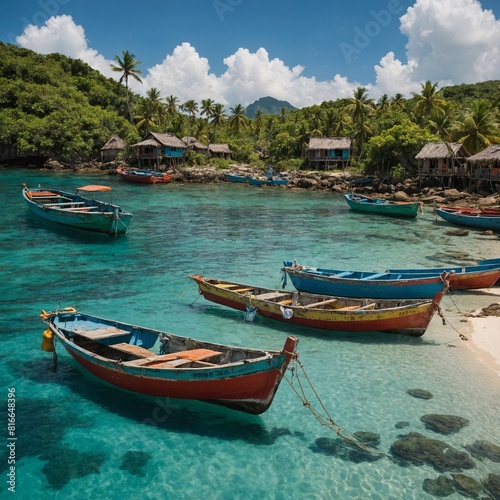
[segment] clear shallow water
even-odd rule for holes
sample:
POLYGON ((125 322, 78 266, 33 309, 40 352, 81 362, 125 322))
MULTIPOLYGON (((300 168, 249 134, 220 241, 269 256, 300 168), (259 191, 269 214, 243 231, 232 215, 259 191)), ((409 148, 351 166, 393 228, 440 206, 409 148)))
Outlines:
MULTIPOLYGON (((321 437, 336 438, 335 434, 319 424, 303 406, 287 383, 283 382, 270 409, 258 418, 204 403, 161 400, 125 393, 89 377, 58 345, 59 365, 54 372, 50 354, 40 351, 42 325, 39 310, 71 305, 90 313, 222 343, 279 349, 289 333, 300 337, 299 354, 306 371, 337 424, 350 433, 361 430, 380 433, 380 449, 386 452, 399 435, 414 431, 446 442, 459 449, 480 439, 500 445, 500 385, 495 375, 478 362, 458 333, 469 334, 457 310, 467 312, 497 301, 483 292, 455 294, 442 303, 447 325, 436 316, 425 336, 415 339, 395 335, 331 333, 257 319, 245 324, 241 313, 204 301, 187 275, 199 274, 272 287, 280 286, 282 261, 296 259, 301 263, 326 267, 377 270, 393 267, 435 266, 450 263, 449 253, 460 254, 462 264, 500 255, 498 237, 471 232, 465 237, 446 236, 447 223, 436 223, 430 209, 418 220, 369 219, 350 211, 339 195, 223 184, 144 186, 129 184, 115 177, 11 170, 0 172, 0 204, 4 215, 0 235, 0 319, 1 333, 0 379, 4 395, 0 411, 5 423, 8 387, 16 388, 16 488, 19 498, 135 498, 333 498, 433 498, 422 490, 422 480, 440 475, 431 466, 400 466, 390 460, 356 463, 322 453, 314 442, 321 437), (21 183, 71 189, 87 183, 105 183, 114 187, 114 201, 135 214, 132 229, 126 237, 116 239, 59 228, 31 216, 21 197, 21 183), (426 430, 419 417, 430 412, 457 415, 470 419, 470 424, 455 435, 443 436, 426 430), (412 398, 407 389, 424 388, 435 396, 429 401, 412 398), (394 426, 404 420, 410 425, 401 431, 394 426)), ((491 472, 500 473, 500 464, 477 460, 475 469, 463 472, 479 479, 491 472)), ((0 483, 0 494, 9 493, 7 480, 0 483)), ((7 457, 0 462, 3 478, 7 471, 7 457)))

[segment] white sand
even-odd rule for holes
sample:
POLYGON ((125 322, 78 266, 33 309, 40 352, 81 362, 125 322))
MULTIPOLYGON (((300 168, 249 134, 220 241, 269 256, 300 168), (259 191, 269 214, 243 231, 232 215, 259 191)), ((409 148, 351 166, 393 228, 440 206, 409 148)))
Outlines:
MULTIPOLYGON (((489 316, 487 317, 467 317, 468 322, 472 330, 468 335, 468 344, 472 350, 476 353, 480 361, 497 372, 500 377, 500 317, 496 316, 489 316)), ((497 302, 500 303, 500 288, 488 289, 489 294, 498 296, 498 300, 494 296, 489 304, 497 302)), ((480 310, 474 312, 476 315, 480 310)))

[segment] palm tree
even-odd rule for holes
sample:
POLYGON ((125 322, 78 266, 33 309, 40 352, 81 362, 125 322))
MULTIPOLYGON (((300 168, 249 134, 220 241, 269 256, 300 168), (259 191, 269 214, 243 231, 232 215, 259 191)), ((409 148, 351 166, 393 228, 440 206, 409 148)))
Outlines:
POLYGON ((429 128, 431 132, 440 137, 443 141, 447 142, 451 142, 451 135, 453 130, 456 126, 456 119, 457 115, 455 110, 453 106, 446 103, 443 108, 444 113, 435 113, 430 116, 428 123, 429 128))
POLYGON ((126 94, 126 99, 127 107, 129 114, 131 122, 134 124, 130 108, 129 99, 129 92, 128 81, 129 77, 132 77, 142 84, 142 80, 137 75, 142 73, 141 70, 135 68, 142 63, 136 59, 135 56, 128 51, 122 51, 122 60, 119 56, 115 56, 114 60, 116 61, 117 65, 110 64, 113 71, 121 72, 122 74, 119 83, 125 82, 126 94))
POLYGON ((374 105, 373 100, 368 97, 366 88, 362 87, 358 87, 354 93, 354 97, 349 99, 345 109, 350 113, 353 121, 355 139, 359 153, 361 159, 364 143, 371 131, 371 130, 367 122, 369 116, 374 112, 374 105))
POLYGON ((238 104, 233 107, 230 110, 232 114, 229 118, 228 122, 230 127, 239 135, 242 128, 245 128, 248 123, 248 119, 245 113, 245 108, 240 104, 238 104))
POLYGON ((500 143, 499 131, 499 122, 494 111, 489 102, 483 99, 479 99, 472 102, 465 114, 462 123, 456 130, 454 135, 459 142, 463 143, 466 149, 472 154, 476 153, 493 143, 500 143))
POLYGON ((211 124, 212 124, 214 129, 213 136, 213 140, 216 141, 217 132, 217 128, 224 124, 226 117, 226 115, 223 104, 217 103, 213 107, 211 124))
POLYGON ((422 89, 420 95, 412 91, 412 95, 415 99, 415 104, 414 109, 416 116, 420 117, 422 124, 426 124, 431 114, 444 113, 444 107, 446 103, 442 96, 437 90, 437 83, 433 84, 428 80, 423 84, 421 84, 422 89))
POLYGON ((383 114, 391 108, 391 103, 389 98, 387 94, 383 94, 380 98, 377 103, 377 109, 380 114, 383 114))
POLYGON ((196 118, 196 114, 198 111, 198 104, 193 100, 188 100, 182 105, 182 109, 186 111, 188 113, 190 126, 193 127, 196 118))
POLYGON ((206 131, 207 137, 207 156, 208 154, 208 148, 210 139, 209 136, 209 120, 212 116, 215 103, 212 99, 208 98, 201 101, 201 106, 200 115, 205 115, 206 119, 207 133, 206 131))
POLYGON ((404 110, 405 106, 405 100, 404 95, 400 93, 397 93, 392 97, 391 102, 391 107, 395 109, 404 110))

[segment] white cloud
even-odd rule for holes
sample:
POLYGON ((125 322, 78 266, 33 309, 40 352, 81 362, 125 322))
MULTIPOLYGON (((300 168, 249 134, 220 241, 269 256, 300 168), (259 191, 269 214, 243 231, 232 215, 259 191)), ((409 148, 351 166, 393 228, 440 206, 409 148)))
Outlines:
POLYGON ((16 37, 16 42, 21 46, 42 54, 47 54, 57 52, 68 56, 75 59, 80 59, 87 63, 92 67, 108 77, 114 76, 110 66, 111 61, 107 60, 94 49, 89 48, 83 27, 75 24, 71 16, 65 15, 51 17, 47 20, 44 26, 38 27, 34 25, 30 25, 26 27, 22 35, 16 37))
POLYGON ((428 80, 439 82, 439 86, 464 83, 472 83, 494 79, 500 79, 500 21, 496 20, 491 10, 483 10, 478 0, 417 0, 401 18, 401 32, 409 38, 406 47, 407 64, 395 59, 392 52, 388 53, 375 68, 377 76, 377 88, 392 95, 399 88, 399 92, 406 93, 412 90, 420 90, 419 83, 428 80))
MULTIPOLYGON (((491 11, 483 10, 478 0, 417 0, 400 19, 400 30, 408 39, 406 47, 406 62, 398 60, 391 50, 374 67, 375 84, 353 82, 338 73, 332 80, 319 81, 315 78, 303 76, 304 67, 299 65, 291 68, 278 58, 271 59, 265 48, 260 48, 254 53, 242 47, 224 59, 227 69, 219 77, 211 72, 209 63, 188 41, 179 45, 159 63, 143 73, 143 86, 131 79, 130 83, 132 90, 144 94, 148 88, 157 87, 163 96, 174 95, 182 102, 192 99, 200 103, 202 99, 210 98, 227 106, 248 105, 260 97, 269 96, 288 101, 298 108, 350 96, 358 86, 366 86, 370 97, 377 98, 384 93, 391 96, 399 92, 408 96, 411 92, 420 90, 420 83, 426 80, 445 85, 500 79, 500 24, 491 11)), ((89 47, 83 27, 76 25, 70 15, 52 16, 41 28, 30 24, 16 40, 20 45, 40 53, 58 52, 84 61, 107 76, 118 79, 120 75, 109 68, 112 61, 106 59, 95 50, 89 47)))

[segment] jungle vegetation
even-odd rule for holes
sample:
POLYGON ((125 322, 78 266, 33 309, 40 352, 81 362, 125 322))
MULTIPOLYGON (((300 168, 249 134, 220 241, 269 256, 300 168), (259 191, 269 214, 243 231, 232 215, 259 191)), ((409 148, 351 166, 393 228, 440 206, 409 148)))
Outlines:
MULTIPOLYGON (((163 96, 158 89, 150 88, 144 97, 129 91, 130 78, 140 81, 140 61, 127 50, 116 56, 112 69, 120 75, 119 81, 107 78, 83 62, 58 54, 41 55, 31 51, 0 42, 0 148, 14 148, 21 154, 42 155, 73 163, 99 158, 99 150, 113 134, 117 134, 129 144, 136 143, 150 131, 174 133, 178 137, 193 136, 203 143, 228 143, 233 153, 232 162, 264 167, 271 162, 278 170, 307 168, 304 152, 310 137, 348 136, 353 140, 352 166, 367 173, 411 173, 415 167, 414 157, 427 141, 461 141, 472 155, 493 143, 500 143, 500 80, 468 85, 460 85, 439 89, 436 83, 427 80, 409 99, 398 93, 393 96, 384 95, 375 102, 364 87, 358 87, 350 98, 333 100, 301 109, 281 108, 280 112, 271 114, 260 109, 252 119, 248 118, 242 105, 236 104, 228 109, 210 99, 182 102, 174 95, 163 96)), ((189 152, 188 164, 206 165, 207 157, 189 152)), ((211 160, 212 165, 227 166, 227 160, 211 160)))

